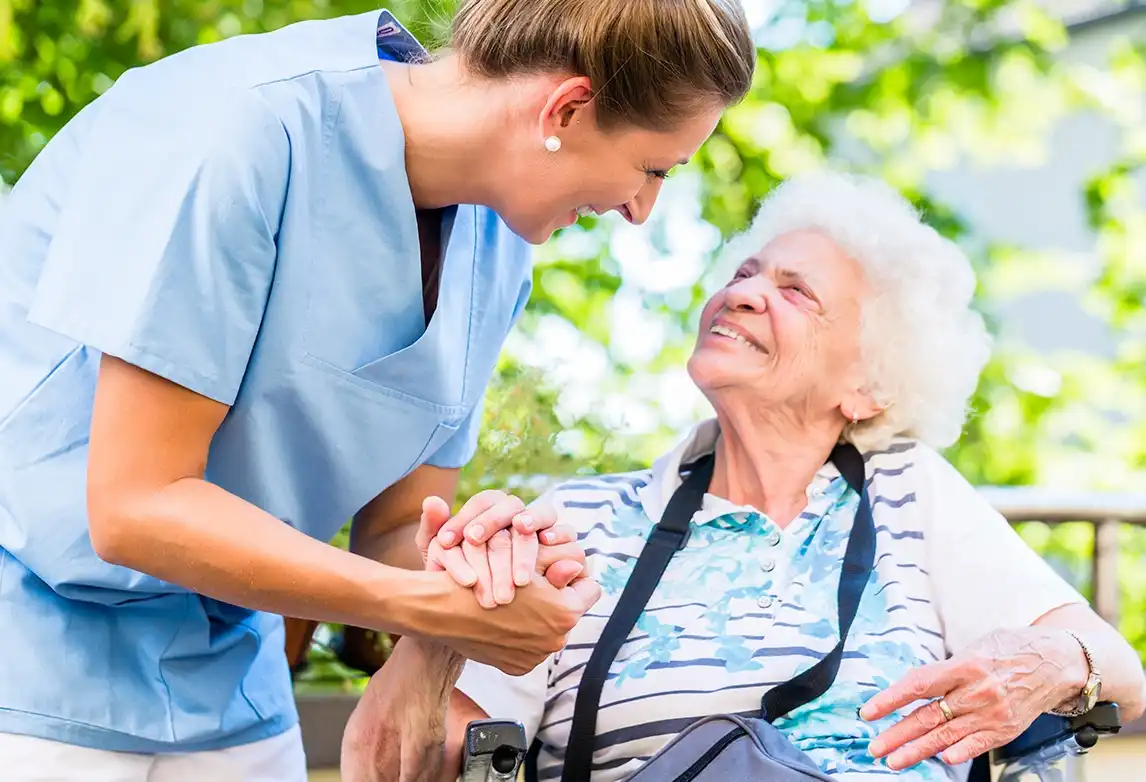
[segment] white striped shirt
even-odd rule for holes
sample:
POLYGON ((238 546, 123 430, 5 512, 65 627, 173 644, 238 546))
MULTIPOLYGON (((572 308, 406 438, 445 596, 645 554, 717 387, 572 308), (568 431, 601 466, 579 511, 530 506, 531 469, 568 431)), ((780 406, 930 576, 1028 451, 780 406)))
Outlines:
MULTIPOLYGON (((593 782, 614 782, 632 774, 678 732, 700 717, 720 712, 756 716, 764 692, 811 666, 838 642, 837 592, 839 569, 858 498, 830 463, 813 480, 805 513, 781 530, 761 512, 709 495, 693 520, 689 545, 675 555, 642 616, 609 670, 598 717, 593 782)), ((1021 541, 1001 516, 936 452, 911 440, 899 440, 886 451, 864 455, 876 533, 876 566, 848 639, 838 678, 827 694, 774 723, 825 772, 846 780, 963 780, 967 770, 928 760, 908 773, 893 774, 866 752, 869 741, 905 712, 873 724, 858 719, 857 707, 915 667, 940 660, 996 628, 1026 626, 1050 610, 1084 599, 1021 541)), ((581 673, 650 531, 680 482, 680 466, 713 449, 719 429, 709 420, 647 472, 569 481, 550 493, 564 523, 576 527, 593 575, 603 584, 604 596, 571 633, 567 647, 529 675, 515 678, 478 664, 468 664, 457 686, 492 717, 522 720, 530 737, 541 740, 540 780, 558 779, 581 673)))

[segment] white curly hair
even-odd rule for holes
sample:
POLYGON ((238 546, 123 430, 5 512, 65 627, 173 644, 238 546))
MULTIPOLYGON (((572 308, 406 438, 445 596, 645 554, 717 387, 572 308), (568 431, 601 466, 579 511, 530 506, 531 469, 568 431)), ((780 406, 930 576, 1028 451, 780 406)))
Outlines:
POLYGON ((724 261, 738 264, 781 234, 810 229, 830 239, 862 266, 869 290, 862 304, 861 349, 871 395, 884 410, 873 418, 846 426, 843 437, 862 451, 883 450, 897 437, 913 438, 939 450, 959 440, 967 417, 968 404, 991 352, 992 340, 979 313, 971 307, 976 281, 970 262, 958 246, 921 221, 920 215, 899 192, 880 180, 830 171, 796 175, 776 188, 765 200, 749 229, 728 243, 721 254, 724 261))

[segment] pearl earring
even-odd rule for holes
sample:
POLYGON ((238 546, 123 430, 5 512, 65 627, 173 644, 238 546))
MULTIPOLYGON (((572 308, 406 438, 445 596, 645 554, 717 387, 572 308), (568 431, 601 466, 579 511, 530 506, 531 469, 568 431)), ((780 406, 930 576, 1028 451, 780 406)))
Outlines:
POLYGON ((554 154, 561 149, 561 140, 556 136, 551 135, 546 138, 544 142, 546 149, 554 154))

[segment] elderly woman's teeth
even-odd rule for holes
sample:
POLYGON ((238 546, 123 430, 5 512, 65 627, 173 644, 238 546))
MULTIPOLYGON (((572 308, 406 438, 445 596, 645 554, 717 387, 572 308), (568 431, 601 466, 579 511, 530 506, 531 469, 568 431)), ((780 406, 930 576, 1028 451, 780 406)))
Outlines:
POLYGON ((750 342, 740 334, 725 327, 719 325, 715 325, 710 328, 710 332, 736 340, 759 352, 759 348, 750 342))

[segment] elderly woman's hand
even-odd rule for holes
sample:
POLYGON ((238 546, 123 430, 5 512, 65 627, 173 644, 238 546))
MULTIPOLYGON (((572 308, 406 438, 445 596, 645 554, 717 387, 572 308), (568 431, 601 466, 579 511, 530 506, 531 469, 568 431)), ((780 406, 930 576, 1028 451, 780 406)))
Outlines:
POLYGON ((991 633, 952 659, 916 669, 897 683, 869 700, 860 710, 861 718, 875 721, 919 700, 930 700, 871 741, 870 752, 875 757, 887 756, 887 767, 898 771, 939 754, 949 765, 957 765, 1007 743, 1020 735, 1036 718, 1079 695, 1089 674, 1086 658, 1079 644, 1064 630, 1032 627, 1019 630, 1002 630, 991 633))
POLYGON ((518 498, 488 490, 472 497, 454 517, 450 519, 448 504, 434 496, 425 500, 417 541, 428 569, 446 571, 461 586, 472 587, 480 605, 491 608, 512 602, 516 588, 528 584, 536 571, 556 587, 563 588, 585 574, 585 556, 572 529, 556 524, 556 512, 544 506, 527 509, 518 498), (443 545, 443 539, 451 541, 453 545, 443 545))

